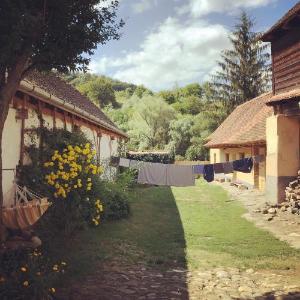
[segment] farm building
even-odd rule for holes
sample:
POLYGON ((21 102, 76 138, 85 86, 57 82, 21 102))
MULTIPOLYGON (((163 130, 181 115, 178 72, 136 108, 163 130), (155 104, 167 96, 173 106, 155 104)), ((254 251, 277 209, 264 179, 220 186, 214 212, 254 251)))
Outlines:
MULTIPOLYGON (((205 145, 210 148, 210 162, 213 163, 225 162, 237 160, 245 157, 249 157, 260 154, 266 156, 266 120, 272 113, 272 109, 266 105, 266 104, 272 96, 272 93, 266 93, 237 107, 213 134, 209 138, 209 142, 205 145)), ((235 172, 232 177, 232 181, 240 181, 252 187, 256 187, 263 191, 265 187, 265 175, 266 171, 264 162, 259 164, 255 164, 251 173, 247 174, 239 172, 235 172)))
MULTIPOLYGON (((50 129, 55 128, 62 128, 71 131, 80 129, 93 144, 101 161, 108 161, 112 155, 117 154, 119 142, 127 138, 126 134, 117 128, 115 124, 94 104, 70 85, 54 74, 44 74, 34 71, 29 74, 21 83, 17 92, 11 102, 8 116, 5 124, 2 143, 3 147, 3 167, 4 171, 3 176, 4 204, 6 206, 13 204, 14 198, 14 190, 15 170, 20 165, 26 164, 26 148, 32 141, 32 136, 38 127, 44 126, 50 129)), ((112 174, 114 170, 109 170, 107 175, 112 174)))
POLYGON ((285 188, 289 182, 295 178, 299 169, 299 151, 300 135, 299 124, 300 110, 299 106, 300 96, 300 37, 299 33, 300 27, 300 3, 298 3, 268 31, 262 37, 262 41, 271 43, 273 73, 272 78, 272 91, 245 103, 236 108, 232 113, 210 137, 207 145, 210 149, 211 162, 222 162, 259 154, 266 154, 266 163, 255 164, 251 174, 243 174, 235 173, 232 178, 266 191, 267 200, 272 203, 284 201, 285 188))

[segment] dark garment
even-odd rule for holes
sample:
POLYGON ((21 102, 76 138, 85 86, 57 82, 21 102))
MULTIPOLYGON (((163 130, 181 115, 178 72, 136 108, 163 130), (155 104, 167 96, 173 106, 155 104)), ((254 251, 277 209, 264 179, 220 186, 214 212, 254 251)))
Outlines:
POLYGON ((223 163, 223 169, 225 174, 228 174, 233 173, 234 169, 233 168, 233 163, 231 162, 225 162, 227 163, 223 163))
POLYGON ((246 158, 239 160, 233 161, 233 169, 236 171, 246 173, 251 173, 253 166, 253 159, 251 156, 250 158, 246 158))
POLYGON ((194 165, 193 168, 193 173, 196 174, 203 174, 204 169, 204 165, 194 165))
POLYGON ((110 166, 117 167, 119 166, 120 158, 121 157, 117 157, 113 156, 111 157, 110 166))
POLYGON ((203 170, 204 179, 208 182, 212 182, 214 179, 214 168, 212 164, 208 164, 210 165, 204 165, 204 172, 203 170))
POLYGON ((224 168, 222 163, 215 163, 214 166, 214 172, 215 174, 219 174, 224 173, 224 168))
POLYGON ((258 155, 253 158, 254 163, 261 163, 265 161, 265 156, 263 155, 258 155))

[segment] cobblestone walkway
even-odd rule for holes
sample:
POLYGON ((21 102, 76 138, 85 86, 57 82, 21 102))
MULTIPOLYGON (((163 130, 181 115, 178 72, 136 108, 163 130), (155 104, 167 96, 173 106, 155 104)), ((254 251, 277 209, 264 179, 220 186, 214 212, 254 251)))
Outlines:
POLYGON ((71 287, 69 294, 59 297, 59 299, 82 300, 88 299, 99 300, 112 300, 117 299, 128 300, 135 299, 139 300, 172 299, 210 300, 245 299, 287 299, 300 299, 300 282, 296 275, 289 271, 278 273, 270 273, 256 272, 250 269, 244 271, 234 268, 219 268, 191 273, 183 269, 171 269, 164 272, 142 266, 131 266, 107 265, 102 267, 94 274, 79 285, 71 287))

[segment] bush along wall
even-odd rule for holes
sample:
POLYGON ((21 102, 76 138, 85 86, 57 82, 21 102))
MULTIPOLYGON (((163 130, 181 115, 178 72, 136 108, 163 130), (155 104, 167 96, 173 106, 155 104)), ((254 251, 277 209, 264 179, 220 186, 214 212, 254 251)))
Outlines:
POLYGON ((127 153, 126 157, 129 159, 147 162, 159 163, 168 164, 173 164, 175 160, 175 158, 174 154, 170 153, 159 153, 155 152, 151 153, 151 152, 144 153, 140 152, 142 153, 127 153))
POLYGON ((88 225, 93 226, 98 226, 102 217, 105 219, 117 219, 128 216, 129 211, 128 202, 128 198, 124 191, 119 190, 117 183, 111 184, 101 180, 100 176, 103 171, 102 167, 97 164, 96 153, 88 139, 80 131, 71 133, 62 129, 58 129, 50 130, 43 128, 40 133, 43 143, 41 149, 34 143, 28 150, 28 154, 31 160, 31 164, 23 167, 20 171, 20 184, 24 185, 36 192, 49 198, 53 205, 49 209, 41 221, 44 228, 51 228, 52 232, 58 231, 63 233, 69 235, 79 229, 86 228, 88 225))

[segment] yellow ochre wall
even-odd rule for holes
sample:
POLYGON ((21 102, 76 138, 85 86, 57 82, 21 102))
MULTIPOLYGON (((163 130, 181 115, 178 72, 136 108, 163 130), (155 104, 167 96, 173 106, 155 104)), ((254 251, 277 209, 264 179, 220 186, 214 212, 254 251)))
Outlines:
MULTIPOLYGON (((226 162, 226 154, 229 154, 229 161, 232 161, 240 159, 240 153, 244 153, 245 157, 249 157, 253 155, 251 147, 238 147, 236 148, 210 149, 210 163, 226 162)), ((254 172, 254 167, 251 173, 234 172, 232 176, 232 180, 242 182, 254 187, 255 183, 254 172)), ((265 185, 265 163, 259 163, 259 173, 258 184, 257 188, 264 191, 265 185)), ((261 146, 258 148, 259 154, 265 154, 265 147, 261 146)))
POLYGON ((273 115, 267 119, 266 128, 267 140, 268 150, 267 148, 266 189, 266 194, 268 202, 275 203, 284 201, 285 197, 285 188, 290 181, 294 180, 297 175, 299 168, 299 119, 294 117, 287 117, 283 115, 273 115))

